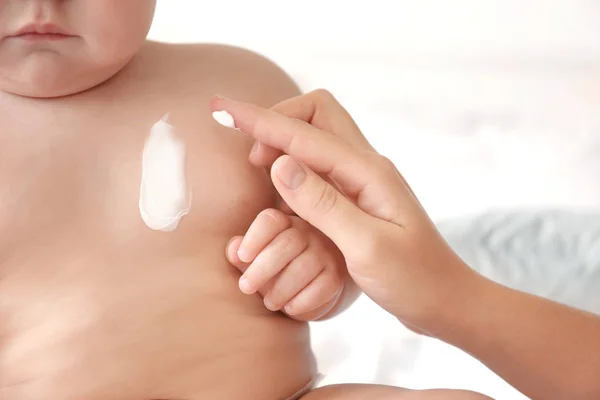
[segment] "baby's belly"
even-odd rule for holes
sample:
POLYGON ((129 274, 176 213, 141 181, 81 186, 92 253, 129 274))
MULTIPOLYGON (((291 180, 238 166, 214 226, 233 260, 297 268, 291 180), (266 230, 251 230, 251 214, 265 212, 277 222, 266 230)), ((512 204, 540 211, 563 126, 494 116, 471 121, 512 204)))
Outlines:
POLYGON ((237 288, 238 272, 225 261, 224 248, 229 237, 195 237, 195 244, 161 241, 126 245, 119 248, 102 242, 101 238, 89 239, 12 254, 2 265, 0 307, 0 396, 3 400, 62 399, 84 400, 219 399, 283 399, 306 384, 314 374, 314 361, 310 350, 307 326, 265 309, 260 298, 243 295, 237 288))

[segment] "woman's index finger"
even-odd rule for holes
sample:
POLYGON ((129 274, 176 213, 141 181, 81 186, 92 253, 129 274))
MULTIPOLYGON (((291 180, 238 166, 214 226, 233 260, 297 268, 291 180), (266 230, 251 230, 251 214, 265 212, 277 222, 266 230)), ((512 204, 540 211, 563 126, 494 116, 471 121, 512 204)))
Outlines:
POLYGON ((347 142, 336 136, 323 132, 307 123, 252 104, 239 102, 219 97, 215 97, 211 103, 213 111, 227 111, 233 118, 236 128, 267 145, 280 150, 291 156, 298 161, 304 163, 315 172, 328 175, 347 190, 353 192, 362 190, 368 182, 368 161, 363 157, 364 152, 353 147, 347 142))
POLYGON ((340 137, 355 147, 375 151, 348 112, 337 100, 331 93, 325 90, 319 89, 306 94, 287 99, 275 105, 271 109, 281 114, 310 123, 313 126, 326 132, 340 137))

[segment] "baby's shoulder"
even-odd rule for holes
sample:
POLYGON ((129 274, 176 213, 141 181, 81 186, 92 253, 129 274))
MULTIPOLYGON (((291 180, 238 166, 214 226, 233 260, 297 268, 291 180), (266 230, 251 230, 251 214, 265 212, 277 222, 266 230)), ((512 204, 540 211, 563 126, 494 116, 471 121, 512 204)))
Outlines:
POLYGON ((282 100, 299 94, 299 89, 291 77, 272 61, 261 55, 245 49, 233 46, 214 44, 172 44, 149 42, 147 48, 145 57, 156 70, 159 81, 164 79, 170 82, 164 82, 164 87, 169 86, 175 92, 186 93, 192 96, 201 96, 205 98, 214 94, 219 94, 240 100, 248 101, 265 106, 270 106, 282 100))

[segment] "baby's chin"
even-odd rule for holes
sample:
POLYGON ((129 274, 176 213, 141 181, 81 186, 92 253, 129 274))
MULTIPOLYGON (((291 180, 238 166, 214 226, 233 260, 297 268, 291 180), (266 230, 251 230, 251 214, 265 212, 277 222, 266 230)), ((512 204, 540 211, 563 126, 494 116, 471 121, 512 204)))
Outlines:
POLYGON ((23 97, 47 99, 71 96, 88 91, 105 83, 110 80, 116 75, 127 65, 127 62, 116 62, 109 66, 98 68, 75 67, 71 68, 63 66, 28 66, 12 74, 4 74, 0 79, 0 91, 23 97))

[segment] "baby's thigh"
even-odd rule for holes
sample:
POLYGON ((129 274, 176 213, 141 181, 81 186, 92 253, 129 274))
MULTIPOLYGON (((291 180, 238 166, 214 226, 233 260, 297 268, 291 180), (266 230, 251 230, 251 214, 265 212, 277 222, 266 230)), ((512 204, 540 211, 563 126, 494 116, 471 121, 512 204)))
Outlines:
POLYGON ((429 390, 417 391, 394 387, 380 385, 345 384, 324 387, 315 390, 302 397, 300 400, 490 400, 489 397, 473 392, 458 390, 429 390))

